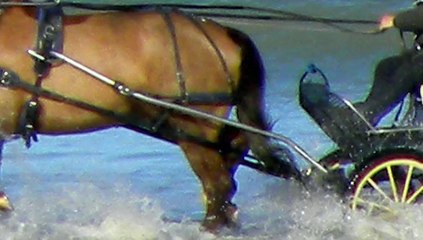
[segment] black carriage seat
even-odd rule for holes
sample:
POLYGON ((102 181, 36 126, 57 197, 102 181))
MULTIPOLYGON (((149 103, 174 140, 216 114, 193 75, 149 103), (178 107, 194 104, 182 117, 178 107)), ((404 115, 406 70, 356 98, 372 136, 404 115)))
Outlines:
POLYGON ((317 123, 327 136, 331 138, 340 148, 347 149, 353 148, 361 145, 365 143, 367 139, 369 130, 376 130, 349 102, 331 91, 327 78, 322 71, 313 65, 310 65, 300 80, 299 91, 299 102, 302 107, 313 119, 317 123))

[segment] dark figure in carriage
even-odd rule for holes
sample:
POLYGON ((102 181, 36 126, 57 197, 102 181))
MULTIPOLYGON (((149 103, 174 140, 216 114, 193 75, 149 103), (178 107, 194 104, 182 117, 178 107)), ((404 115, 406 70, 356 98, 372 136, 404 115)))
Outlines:
POLYGON ((210 231, 235 224, 237 208, 231 201, 236 191, 234 173, 250 148, 257 159, 256 169, 286 178, 299 177, 298 171, 293 167, 291 154, 288 150, 272 143, 268 137, 246 132, 214 122, 207 121, 133 99, 123 94, 122 85, 128 86, 132 90, 168 102, 176 103, 222 118, 229 118, 231 107, 236 106, 237 117, 240 122, 269 132, 270 127, 265 117, 263 101, 264 73, 262 62, 258 52, 250 38, 242 32, 220 25, 214 22, 167 8, 140 7, 134 11, 121 11, 91 15, 63 16, 61 6, 25 7, 10 6, 3 2, 0 18, 0 45, 2 49, 0 56, 0 115, 1 145, 13 135, 22 135, 28 147, 38 134, 54 135, 89 132, 117 126, 126 127, 179 145, 202 184, 205 200, 206 213, 202 224, 210 231), (88 75, 52 57, 50 51, 59 52, 76 59, 108 77, 120 81, 113 89, 88 75), (34 49, 40 57, 34 59, 26 53, 27 49, 34 49))
MULTIPOLYGON (((412 32, 415 36, 413 46, 409 49, 405 49, 400 55, 389 57, 380 61, 375 70, 373 84, 367 97, 364 101, 349 105, 335 94, 330 91, 328 83, 326 79, 314 80, 305 80, 314 85, 309 85, 302 89, 302 104, 331 138, 342 147, 348 148, 352 145, 350 140, 353 138, 365 138, 366 132, 379 124, 382 118, 389 113, 400 104, 404 104, 404 101, 407 95, 411 95, 410 106, 410 110, 407 114, 404 124, 415 126, 423 126, 423 104, 422 100, 423 68, 423 56, 422 52, 423 36, 423 5, 420 1, 416 1, 415 7, 399 13, 395 16, 391 15, 386 15, 381 19, 379 27, 382 31, 392 27, 397 27, 401 32, 412 32)), ((317 72, 320 70, 311 67, 310 72, 317 72)))
POLYGON ((384 197, 394 193, 391 202, 406 202, 407 196, 414 201, 422 190, 421 184, 423 180, 421 173, 423 168, 422 161, 423 136, 422 132, 423 114, 422 96, 423 62, 421 49, 423 28, 423 7, 420 3, 414 8, 404 11, 395 16, 384 16, 379 24, 382 31, 395 26, 401 30, 413 32, 416 36, 414 45, 397 56, 389 57, 380 61, 375 70, 373 84, 367 98, 361 102, 352 103, 331 91, 328 80, 321 70, 312 64, 301 79, 299 93, 300 104, 330 138, 336 143, 337 147, 318 162, 331 170, 330 174, 323 177, 323 182, 342 195, 353 193, 352 208, 363 207, 371 210, 374 205, 367 192, 375 182, 383 184, 389 181, 393 188, 384 197), (393 113, 393 109, 398 109, 391 125, 378 123, 389 113, 393 113), (418 185, 404 187, 411 178, 415 178, 418 185), (413 169, 421 169, 414 173, 413 169), (403 195, 400 201, 398 195, 403 195))

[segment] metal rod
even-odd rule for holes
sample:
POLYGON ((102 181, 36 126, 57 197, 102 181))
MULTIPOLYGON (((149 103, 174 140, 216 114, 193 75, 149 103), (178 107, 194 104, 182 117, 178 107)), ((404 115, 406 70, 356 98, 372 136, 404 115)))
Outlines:
POLYGON ((0 3, 0 7, 44 7, 57 6, 61 3, 60 0, 55 0, 51 1, 45 0, 47 1, 37 1, 39 2, 25 1, 20 2, 18 1, 11 1, 7 2, 1 1, 0 3))
MULTIPOLYGON (((241 123, 226 119, 221 118, 214 115, 210 114, 173 103, 167 102, 146 96, 138 92, 129 91, 125 90, 125 93, 129 93, 129 95, 139 100, 161 107, 173 110, 187 115, 217 122, 240 129, 265 136, 282 141, 284 143, 292 148, 300 155, 310 163, 326 174, 328 171, 296 143, 287 137, 277 134, 252 127, 241 123)), ((117 82, 105 76, 82 64, 60 53, 51 50, 50 54, 55 57, 69 64, 75 68, 84 72, 111 86, 116 86, 117 82)), ((28 50, 29 54, 37 58, 40 56, 34 50, 28 50)))
MULTIPOLYGON (((82 71, 96 78, 109 85, 114 86, 116 82, 116 81, 113 80, 89 68, 85 66, 74 60, 54 51, 51 51, 50 54, 55 57, 61 60, 66 62, 72 66, 77 68, 82 71)), ((39 60, 46 61, 45 57, 39 54, 35 51, 31 49, 27 51, 31 56, 32 56, 39 59, 39 60)))
POLYGON ((371 131, 375 131, 377 130, 363 115, 350 101, 344 98, 341 98, 342 101, 356 114, 357 114, 360 119, 369 127, 371 131))

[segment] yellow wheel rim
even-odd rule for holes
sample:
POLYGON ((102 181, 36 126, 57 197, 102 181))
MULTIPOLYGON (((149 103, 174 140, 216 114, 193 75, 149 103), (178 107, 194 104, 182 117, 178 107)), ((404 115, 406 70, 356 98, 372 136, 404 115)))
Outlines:
POLYGON ((364 209, 369 214, 373 214, 375 210, 382 212, 395 212, 389 207, 393 204, 412 204, 418 199, 423 196, 423 161, 405 157, 388 160, 372 168, 357 182, 352 201, 352 209, 355 210, 359 208, 364 209), (402 169, 405 174, 405 179, 396 179, 393 169, 399 167, 402 169), (374 179, 378 174, 386 174, 388 180, 379 182, 374 179))

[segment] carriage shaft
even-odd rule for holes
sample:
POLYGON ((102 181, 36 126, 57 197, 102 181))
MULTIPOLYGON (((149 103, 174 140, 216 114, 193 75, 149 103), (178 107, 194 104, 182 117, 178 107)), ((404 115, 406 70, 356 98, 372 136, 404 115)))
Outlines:
MULTIPOLYGON (((173 103, 153 98, 132 90, 123 84, 111 79, 73 59, 55 51, 50 51, 50 54, 54 57, 67 63, 73 67, 85 73, 114 88, 119 93, 153 105, 176 111, 191 116, 201 118, 206 120, 224 124, 233 127, 253 133, 269 137, 280 141, 290 147, 311 164, 324 173, 328 173, 328 171, 303 149, 299 145, 289 138, 285 136, 256 128, 231 120, 225 119, 200 111, 173 103)), ((39 58, 41 57, 33 50, 28 50, 28 53, 34 57, 39 58)))

